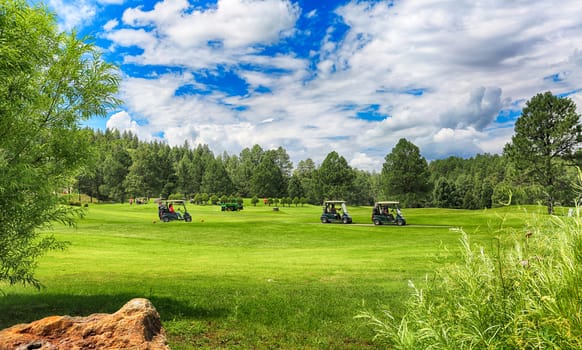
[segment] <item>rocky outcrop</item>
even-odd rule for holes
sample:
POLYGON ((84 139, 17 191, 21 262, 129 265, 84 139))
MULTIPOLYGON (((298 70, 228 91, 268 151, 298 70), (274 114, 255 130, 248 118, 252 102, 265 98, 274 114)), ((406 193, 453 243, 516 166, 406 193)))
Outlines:
POLYGON ((158 350, 169 350, 159 314, 149 300, 138 298, 128 302, 119 310, 112 314, 94 314, 86 317, 52 316, 27 324, 20 324, 0 331, 0 350, 27 350, 31 349, 52 350, 113 349, 158 350))

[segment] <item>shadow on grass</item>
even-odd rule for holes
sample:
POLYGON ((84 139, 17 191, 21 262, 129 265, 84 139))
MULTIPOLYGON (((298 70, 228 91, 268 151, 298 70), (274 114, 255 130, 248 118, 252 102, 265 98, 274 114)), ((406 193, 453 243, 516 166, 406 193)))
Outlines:
POLYGON ((176 299, 166 297, 146 296, 140 296, 128 294, 90 295, 44 294, 40 295, 18 294, 0 295, 0 330, 21 323, 27 323, 53 315, 86 316, 97 313, 113 313, 120 309, 124 304, 134 298, 146 297, 151 301, 160 315, 162 322, 171 320, 175 318, 197 318, 214 319, 226 317, 230 311, 224 308, 211 308, 195 307, 176 299))

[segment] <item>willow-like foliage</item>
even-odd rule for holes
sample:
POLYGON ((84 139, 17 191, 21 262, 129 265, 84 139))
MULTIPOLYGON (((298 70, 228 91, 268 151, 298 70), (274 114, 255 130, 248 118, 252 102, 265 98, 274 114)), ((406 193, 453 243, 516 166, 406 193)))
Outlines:
POLYGON ((34 276, 37 259, 49 250, 63 248, 65 244, 44 233, 43 229, 57 222, 72 225, 80 211, 59 203, 59 194, 90 158, 90 137, 79 127, 79 123, 94 116, 105 116, 110 109, 120 104, 115 96, 118 90, 119 78, 115 67, 103 61, 95 47, 86 40, 78 39, 74 33, 62 33, 58 31, 54 15, 44 7, 32 5, 22 0, 3 0, 0 5, 0 110, 0 282, 29 284, 37 287, 41 284, 34 276))

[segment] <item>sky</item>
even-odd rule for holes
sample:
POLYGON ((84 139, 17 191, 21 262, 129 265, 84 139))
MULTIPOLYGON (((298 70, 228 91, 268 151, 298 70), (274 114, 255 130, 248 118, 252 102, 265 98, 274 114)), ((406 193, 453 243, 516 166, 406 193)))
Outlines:
POLYGON ((465 158, 484 153, 499 154, 514 133, 514 124, 526 102, 537 94, 548 91, 573 100, 581 112, 582 102, 582 0, 392 0, 388 1, 310 0, 173 0, 151 1, 117 0, 47 0, 49 6, 57 15, 60 29, 90 36, 103 53, 103 58, 119 66, 122 77, 119 96, 125 103, 105 118, 93 119, 85 124, 95 128, 129 130, 145 141, 161 140, 172 146, 207 144, 215 154, 239 155, 243 149, 258 144, 265 150, 283 147, 295 165, 308 157, 319 165, 331 151, 337 151, 354 168, 375 172, 380 171, 385 158, 402 137, 419 147, 422 156, 429 161, 454 156, 465 158))

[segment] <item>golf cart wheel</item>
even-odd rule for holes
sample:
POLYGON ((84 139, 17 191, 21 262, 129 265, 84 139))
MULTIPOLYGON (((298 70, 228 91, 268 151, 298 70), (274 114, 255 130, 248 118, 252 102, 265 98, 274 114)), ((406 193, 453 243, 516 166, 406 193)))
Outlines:
POLYGON ((162 219, 163 222, 169 222, 170 220, 168 216, 164 216, 162 219))
POLYGON ((397 220, 397 225, 400 226, 406 225, 405 224, 404 220, 400 219, 397 220))
POLYGON ((325 224, 329 222, 327 219, 327 218, 323 217, 322 219, 321 217, 321 221, 324 225, 325 224))
POLYGON ((342 220, 343 224, 348 224, 349 222, 348 218, 344 217, 342 220))
POLYGON ((185 216, 184 221, 186 222, 190 222, 192 221, 192 217, 190 216, 185 216))
POLYGON ((379 219, 375 219, 374 221, 374 225, 381 225, 381 221, 379 219))

